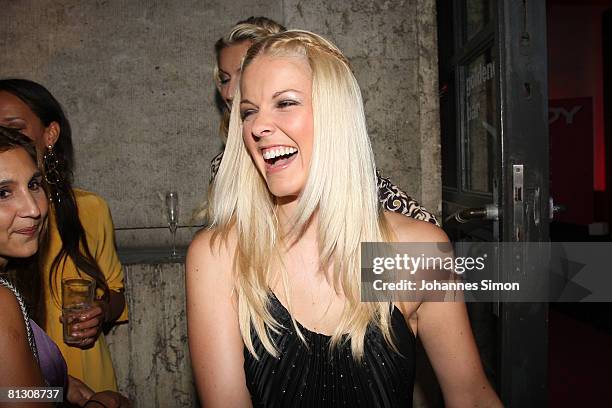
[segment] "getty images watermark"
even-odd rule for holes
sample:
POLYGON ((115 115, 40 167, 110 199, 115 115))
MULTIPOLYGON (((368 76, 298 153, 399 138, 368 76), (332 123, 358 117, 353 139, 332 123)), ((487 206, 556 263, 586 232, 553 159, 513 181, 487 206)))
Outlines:
POLYGON ((361 275, 362 301, 447 301, 464 300, 470 302, 549 302, 612 301, 612 243, 506 243, 460 242, 453 245, 446 243, 362 243, 361 254, 361 275))

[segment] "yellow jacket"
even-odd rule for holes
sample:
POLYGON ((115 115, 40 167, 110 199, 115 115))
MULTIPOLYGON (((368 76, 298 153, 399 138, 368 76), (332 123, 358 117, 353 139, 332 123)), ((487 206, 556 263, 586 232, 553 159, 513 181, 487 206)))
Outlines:
MULTIPOLYGON (((78 378, 84 382, 96 392, 106 390, 118 390, 110 353, 103 334, 102 333, 91 348, 84 350, 74 347, 70 347, 63 342, 63 334, 62 325, 59 319, 62 313, 61 306, 61 279, 69 277, 78 276, 75 266, 71 259, 67 259, 62 274, 58 273, 54 281, 54 298, 49 287, 49 276, 53 260, 60 250, 61 243, 54 216, 50 210, 49 219, 49 245, 48 258, 43 261, 43 278, 45 291, 46 311, 45 331, 53 339, 60 349, 67 363, 69 375, 78 378)), ((82 190, 74 189, 80 220, 85 231, 87 241, 92 254, 105 276, 110 290, 123 291, 123 271, 116 252, 114 238, 114 229, 109 208, 103 199, 96 194, 82 190)), ((117 321, 122 323, 128 319, 127 306, 117 321)))

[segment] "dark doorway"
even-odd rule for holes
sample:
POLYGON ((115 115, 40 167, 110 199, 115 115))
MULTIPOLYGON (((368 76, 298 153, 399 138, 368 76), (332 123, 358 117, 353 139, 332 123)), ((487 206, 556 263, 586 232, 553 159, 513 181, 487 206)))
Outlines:
MULTIPOLYGON (((549 101, 550 168, 550 184, 551 196, 561 211, 550 224, 551 241, 568 242, 587 242, 610 241, 610 227, 612 219, 612 90, 612 0, 549 0, 547 4, 549 101)), ((609 392, 609 370, 612 365, 612 353, 609 346, 612 342, 612 305, 608 303, 552 303, 549 310, 549 405, 557 407, 593 406, 612 406, 612 396, 609 392)))

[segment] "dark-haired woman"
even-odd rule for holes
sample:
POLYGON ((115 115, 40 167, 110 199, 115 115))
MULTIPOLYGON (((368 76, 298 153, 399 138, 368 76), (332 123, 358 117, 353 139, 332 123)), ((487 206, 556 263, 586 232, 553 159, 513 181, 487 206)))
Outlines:
POLYGON ((20 79, 0 80, 0 125, 17 129, 32 140, 36 146, 43 175, 49 186, 50 215, 49 220, 49 242, 41 257, 44 284, 45 314, 37 317, 50 337, 57 343, 66 360, 70 375, 83 381, 96 391, 117 389, 111 357, 102 332, 103 325, 128 320, 123 291, 123 273, 114 247, 114 230, 108 206, 100 197, 92 193, 70 187, 73 167, 73 150, 70 125, 58 101, 41 85, 31 81, 20 79), (94 307, 84 314, 73 335, 81 338, 80 344, 71 347, 63 342, 60 299, 61 279, 85 274, 96 281, 98 301, 94 307))
MULTIPOLYGON (((109 407, 129 407, 129 400, 114 391, 94 392, 80 381, 68 376, 65 362, 58 347, 34 321, 29 319, 29 312, 40 315, 44 307, 40 289, 42 285, 38 256, 39 242, 44 242, 48 210, 47 198, 43 189, 43 177, 36 164, 36 152, 30 141, 16 130, 0 126, 0 349, 2 353, 0 368, 0 386, 14 390, 23 387, 44 386, 63 387, 65 392, 64 399, 77 406, 88 407, 102 406, 109 407), (22 294, 15 286, 21 286, 26 291, 22 294)), ((11 402, 9 406, 29 407, 52 406, 40 402, 11 402)))

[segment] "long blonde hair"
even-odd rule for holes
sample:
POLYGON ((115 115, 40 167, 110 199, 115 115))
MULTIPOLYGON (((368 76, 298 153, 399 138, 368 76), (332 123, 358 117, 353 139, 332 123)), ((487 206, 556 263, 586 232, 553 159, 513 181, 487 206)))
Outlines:
MULTIPOLYGON (((292 237, 299 236, 316 211, 318 216, 317 229, 321 267, 325 270, 333 265, 333 284, 337 292, 342 292, 346 298, 341 320, 331 338, 330 351, 341 342, 350 340, 353 356, 359 360, 363 355, 365 334, 370 323, 379 326, 388 342, 393 345, 390 330, 390 303, 366 303, 360 301, 360 242, 389 241, 392 235, 384 219, 377 197, 375 163, 367 131, 360 89, 347 61, 338 48, 321 36, 302 30, 291 30, 259 40, 250 48, 243 62, 243 71, 260 55, 285 56, 296 55, 306 57, 312 70, 312 96, 314 127, 313 149, 308 178, 303 191, 299 197, 292 225, 292 237)), ((278 329, 278 324, 268 311, 269 287, 272 277, 272 264, 279 260, 280 249, 289 237, 281 233, 275 215, 275 200, 251 159, 242 139, 242 124, 239 112, 239 91, 232 110, 226 150, 209 197, 209 226, 217 231, 215 236, 225 240, 231 228, 236 228, 237 246, 234 263, 235 282, 241 334, 248 350, 256 357, 251 334, 253 327, 267 351, 276 357, 278 353, 268 333, 278 329)), ((287 282, 286 273, 281 267, 283 282, 287 282)))

